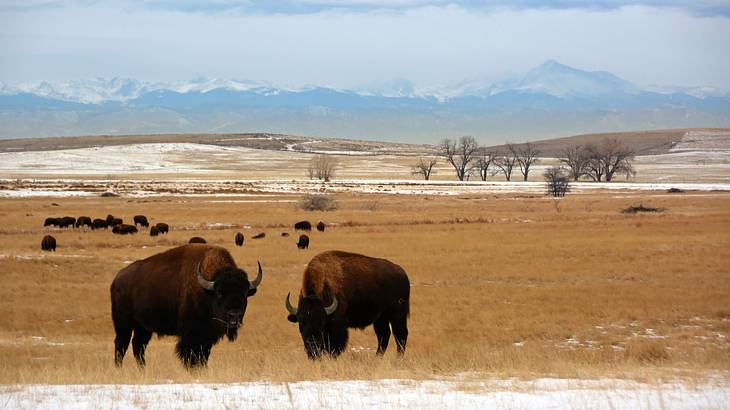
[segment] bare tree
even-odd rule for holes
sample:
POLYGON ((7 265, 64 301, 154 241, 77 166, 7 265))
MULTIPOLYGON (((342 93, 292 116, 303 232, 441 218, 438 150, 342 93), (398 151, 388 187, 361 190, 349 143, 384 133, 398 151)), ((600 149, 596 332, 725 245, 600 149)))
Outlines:
POLYGON ((527 143, 516 145, 508 144, 508 149, 514 158, 516 158, 517 163, 523 176, 523 181, 527 181, 529 175, 530 167, 537 162, 540 151, 534 146, 528 142, 527 143))
POLYGON ((336 158, 328 155, 321 154, 319 155, 313 156, 307 169, 310 180, 315 178, 328 182, 334 177, 338 162, 336 158))
POLYGON ((609 139, 598 145, 589 145, 587 149, 590 155, 588 167, 588 175, 594 180, 600 182, 604 176, 606 182, 610 182, 616 173, 630 175, 635 174, 631 162, 634 157, 634 151, 616 139, 609 139))
POLYGON ((440 143, 441 154, 454 168, 457 174, 457 178, 462 181, 470 175, 473 170, 473 163, 476 159, 478 152, 478 145, 474 137, 468 136, 463 136, 457 140, 445 139, 440 143))
POLYGON ((425 180, 429 180, 431 175, 435 172, 433 168, 437 163, 437 159, 430 159, 426 160, 422 158, 420 158, 418 163, 414 167, 412 174, 415 175, 422 175, 425 180))
POLYGON ((570 175, 573 181, 577 181, 581 176, 586 175, 589 171, 589 164, 591 157, 586 147, 579 145, 573 145, 563 150, 561 154, 562 158, 559 161, 568 166, 570 175))
POLYGON ((567 171, 561 167, 557 166, 552 166, 546 170, 543 174, 544 179, 547 185, 547 194, 557 198, 564 197, 570 188, 569 175, 567 171))
POLYGON ((493 164, 496 159, 496 156, 494 152, 490 151, 487 148, 483 147, 479 150, 480 157, 477 160, 475 168, 478 170, 480 177, 482 181, 486 181, 489 171, 490 166, 493 164))
POLYGON ((516 156, 509 150, 500 155, 495 159, 494 163, 500 170, 504 174, 507 181, 510 181, 514 166, 517 162, 516 156))

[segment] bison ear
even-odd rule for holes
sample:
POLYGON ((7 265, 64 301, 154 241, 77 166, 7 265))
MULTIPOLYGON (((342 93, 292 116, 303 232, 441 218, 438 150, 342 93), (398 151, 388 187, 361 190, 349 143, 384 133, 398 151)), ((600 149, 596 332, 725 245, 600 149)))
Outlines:
POLYGON ((257 288, 252 288, 254 289, 249 289, 247 296, 249 297, 255 295, 257 291, 257 288))
POLYGON ((290 322, 295 323, 298 321, 296 316, 292 314, 289 314, 287 318, 290 322))

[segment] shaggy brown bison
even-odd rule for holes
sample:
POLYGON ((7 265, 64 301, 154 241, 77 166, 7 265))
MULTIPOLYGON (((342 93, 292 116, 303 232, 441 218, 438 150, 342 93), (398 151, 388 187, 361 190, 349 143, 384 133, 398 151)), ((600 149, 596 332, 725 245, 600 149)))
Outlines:
POLYGON ((136 227, 136 225, 140 225, 143 227, 149 227, 149 223, 145 215, 134 215, 133 220, 136 227))
POLYGON ((91 226, 92 230, 101 229, 106 229, 108 225, 107 224, 106 220, 98 218, 97 218, 92 221, 92 225, 91 226))
POLYGON ((316 229, 321 232, 324 232, 325 230, 325 224, 321 221, 316 225, 316 229))
POLYGON ((263 275, 259 262, 257 277, 250 282, 248 274, 237 266, 229 252, 223 248, 209 245, 194 244, 181 246, 135 262, 118 272, 111 285, 111 310, 115 333, 115 364, 120 367, 131 338, 134 356, 139 366, 145 365, 144 351, 153 334, 177 336, 176 353, 187 368, 206 365, 212 346, 225 336, 231 341, 235 340, 246 310, 248 297, 255 294, 263 275))
POLYGON ((81 226, 85 226, 92 227, 92 221, 90 217, 85 216, 81 216, 77 218, 75 225, 76 228, 80 228, 81 226))
POLYGON ((47 235, 43 237, 41 244, 41 249, 45 251, 54 251, 55 253, 56 247, 56 240, 53 236, 47 235))
POLYGON ((308 248, 309 244, 309 237, 306 235, 300 235, 299 239, 298 240, 297 247, 300 249, 304 249, 308 248))
POLYGON ((157 222, 156 226, 161 234, 167 234, 169 231, 169 225, 165 223, 160 223, 162 222, 158 223, 157 222))
POLYGON ((159 230, 156 226, 152 226, 150 229, 150 236, 152 236, 154 237, 159 235, 159 230))
POLYGON ((202 244, 206 244, 207 242, 204 238, 195 236, 197 237, 193 237, 189 240, 189 244, 195 244, 193 243, 202 244))
POLYGON ((50 218, 46 218, 44 222, 44 227, 47 226, 57 226, 58 224, 58 219, 60 218, 48 217, 50 218))
POLYGON ((113 227, 112 232, 112 233, 117 234, 125 235, 130 234, 134 234, 138 232, 137 228, 133 225, 121 224, 113 227))
POLYGON ((235 236, 235 244, 238 246, 242 246, 244 243, 244 235, 240 232, 238 232, 235 236))
POLYGON ((124 225, 123 219, 121 218, 113 218, 112 217, 111 222, 108 222, 108 226, 113 227, 120 225, 124 225))
POLYGON ((65 228, 69 227, 73 228, 74 227, 76 222, 76 218, 68 216, 64 216, 66 217, 58 218, 57 221, 57 226, 61 228, 65 228))
POLYGON ((311 223, 307 221, 301 221, 294 224, 294 229, 297 230, 302 230, 311 231, 311 223))
POLYGON ((111 226, 113 221, 114 221, 115 217, 113 215, 109 214, 108 214, 106 218, 107 225, 110 226, 111 226))
POLYGON ((285 305, 289 313, 288 320, 299 324, 300 332, 308 357, 315 360, 325 352, 336 358, 346 347, 348 336, 348 328, 364 328, 373 323, 378 342, 377 354, 382 355, 387 348, 392 330, 400 354, 404 353, 408 336, 407 319, 409 312, 410 283, 405 271, 399 266, 387 260, 339 251, 328 251, 315 256, 305 268, 297 309, 292 306, 288 294, 285 305))

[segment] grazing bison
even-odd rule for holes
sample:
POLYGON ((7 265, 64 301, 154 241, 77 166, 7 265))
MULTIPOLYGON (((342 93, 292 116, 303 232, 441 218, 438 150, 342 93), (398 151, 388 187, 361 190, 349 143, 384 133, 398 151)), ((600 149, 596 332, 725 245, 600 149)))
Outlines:
POLYGON ((242 246, 244 243, 244 235, 240 232, 238 232, 235 237, 235 244, 238 246, 242 246))
POLYGON ((258 239, 265 238, 266 234, 262 232, 262 233, 257 234, 252 237, 254 239, 258 239))
POLYGON ((206 366, 212 346, 225 336, 231 341, 235 340, 247 307, 247 297, 255 294, 263 275, 259 262, 257 277, 250 282, 248 274, 237 266, 229 252, 221 247, 196 244, 181 246, 135 262, 118 272, 111 286, 111 312, 116 335, 115 342, 115 364, 121 366, 131 338, 134 356, 139 366, 145 366, 144 351, 153 334, 177 336, 176 353, 187 368, 206 366))
POLYGON ((109 214, 108 214, 106 218, 106 221, 108 226, 112 226, 112 224, 115 218, 113 215, 109 214))
POLYGON ((321 232, 324 232, 325 230, 325 224, 321 221, 316 225, 316 229, 321 232))
POLYGON ((283 237, 288 237, 289 235, 289 233, 287 232, 282 232, 281 235, 283 237))
POLYGON ((159 230, 156 226, 152 226, 150 229, 150 236, 152 236, 154 237, 159 235, 159 230))
POLYGON ((92 230, 101 229, 107 229, 107 224, 106 220, 98 218, 95 218, 92 222, 91 228, 92 230))
POLYGON ((157 222, 156 226, 161 234, 167 234, 169 231, 169 225, 165 223, 160 223, 162 222, 158 223, 157 222))
POLYGON ((297 308, 292 307, 288 294, 285 305, 289 313, 288 320, 299 324, 299 328, 308 357, 315 360, 325 352, 336 358, 344 349, 348 338, 348 328, 364 328, 373 323, 378 342, 377 354, 382 355, 387 348, 392 329, 399 353, 403 354, 406 349, 410 286, 408 277, 401 267, 387 260, 339 251, 327 251, 316 256, 310 261, 305 270, 297 308))
POLYGON ((140 225, 143 227, 149 227, 149 223, 145 215, 134 215, 133 220, 136 227, 136 225, 140 225))
POLYGON ((311 223, 307 221, 301 221, 294 224, 294 229, 297 230, 302 230, 311 231, 311 223))
POLYGON ((297 245, 298 248, 300 249, 304 249, 308 248, 309 244, 309 237, 306 235, 300 235, 297 245))
POLYGON ((123 225, 124 223, 122 218, 112 218, 111 222, 107 224, 109 225, 107 226, 112 226, 112 227, 120 225, 123 225))
POLYGON ((43 237, 41 244, 41 249, 45 251, 54 251, 55 253, 56 247, 56 240, 53 236, 47 235, 43 237))
POLYGON ((92 221, 90 217, 85 216, 81 216, 76 220, 75 227, 78 228, 84 226, 92 227, 92 221))
POLYGON ((132 225, 124 224, 120 224, 122 225, 117 225, 113 227, 112 232, 115 234, 127 235, 128 234, 134 234, 138 232, 136 226, 132 225))
POLYGON ((48 217, 50 218, 46 218, 44 222, 44 227, 49 226, 57 226, 58 224, 58 218, 48 217))
POLYGON ((189 244, 193 244, 195 243, 202 244, 206 244, 207 242, 204 238, 195 236, 197 237, 193 237, 189 240, 189 244))
POLYGON ((57 223, 58 221, 57 225, 61 228, 65 228, 69 227, 73 228, 74 227, 76 222, 76 218, 68 216, 64 216, 66 217, 58 218, 57 223))

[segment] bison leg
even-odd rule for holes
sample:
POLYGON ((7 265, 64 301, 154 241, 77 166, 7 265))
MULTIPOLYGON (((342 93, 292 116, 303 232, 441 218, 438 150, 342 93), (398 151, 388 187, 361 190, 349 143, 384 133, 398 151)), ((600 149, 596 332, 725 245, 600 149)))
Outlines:
POLYGON ((383 355, 388 347, 389 341, 391 334, 389 323, 389 318, 382 316, 374 322, 374 328, 378 341, 377 355, 383 355))
POLYGON ((194 342, 189 340, 181 339, 178 343, 176 347, 177 354, 180 359, 187 368, 193 368, 206 366, 212 346, 210 343, 202 343, 194 342))
POLYGON ((141 367, 145 367, 145 359, 144 355, 147 345, 151 339, 152 333, 146 329, 141 326, 137 325, 134 330, 134 336, 132 342, 133 353, 138 365, 141 367))
POLYGON ((123 359, 127 351, 132 334, 132 329, 119 326, 115 323, 115 329, 116 333, 115 342, 115 364, 118 368, 122 366, 123 359))
POLYGON ((398 353, 402 355, 405 351, 408 335, 407 320, 407 316, 404 314, 395 317, 391 322, 392 327, 395 341, 396 341, 398 353))
POLYGON ((346 346, 348 339, 348 329, 344 326, 340 329, 330 330, 328 338, 325 342, 327 343, 326 349, 333 358, 338 357, 344 350, 346 346))

